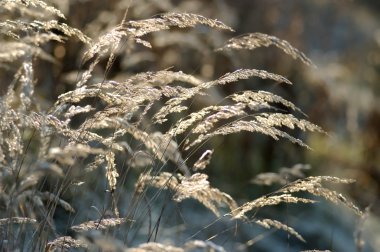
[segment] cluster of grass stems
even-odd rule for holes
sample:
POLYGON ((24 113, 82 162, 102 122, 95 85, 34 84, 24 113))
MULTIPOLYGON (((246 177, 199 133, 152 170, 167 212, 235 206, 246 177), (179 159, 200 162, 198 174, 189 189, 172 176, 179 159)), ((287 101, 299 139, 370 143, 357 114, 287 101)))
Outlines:
MULTIPOLYGON (((213 215, 212 222, 225 221, 233 227, 243 225, 282 230, 302 242, 308 242, 295 229, 276 219, 261 217, 258 210, 281 204, 308 204, 317 202, 314 196, 345 205, 358 215, 362 215, 361 211, 340 193, 326 187, 325 183, 350 183, 354 181, 327 176, 302 177, 305 166, 297 166, 279 173, 260 174, 254 181, 263 184, 280 184, 279 190, 250 201, 239 203, 228 194, 212 186, 206 173, 214 151, 210 139, 243 132, 263 134, 276 140, 284 139, 306 148, 307 144, 292 133, 300 131, 325 132, 308 120, 300 108, 277 94, 248 87, 241 91, 223 96, 215 102, 213 92, 227 85, 233 85, 242 80, 253 82, 262 79, 283 85, 292 85, 291 81, 280 75, 257 69, 236 69, 213 79, 205 79, 193 74, 172 70, 176 68, 125 74, 122 78, 113 79, 108 76, 119 55, 132 55, 135 49, 154 50, 154 45, 149 40, 150 34, 165 31, 181 32, 183 36, 192 29, 216 30, 221 33, 232 34, 234 30, 223 22, 195 14, 170 12, 141 20, 129 20, 126 14, 116 26, 93 39, 65 23, 66 17, 60 10, 40 0, 2 0, 0 4, 0 37, 1 41, 0 66, 3 72, 14 73, 12 79, 2 78, 3 93, 0 99, 0 244, 2 251, 64 251, 73 249, 115 251, 225 251, 224 245, 208 240, 199 240, 194 236, 184 241, 168 243, 158 240, 157 235, 165 206, 157 210, 153 209, 158 200, 170 201, 177 205, 192 199, 209 210, 213 215), (56 60, 49 50, 51 44, 63 44, 69 39, 76 39, 85 49, 81 54, 81 65, 70 91, 61 93, 53 104, 44 105, 34 90, 40 81, 36 77, 36 71, 43 71, 36 62, 47 61, 55 64, 56 60), (99 218, 81 220, 73 203, 101 190, 104 194, 103 209, 95 209, 99 218), (57 226, 62 215, 71 220, 64 229, 57 226), (152 220, 155 212, 159 212, 156 222, 152 220), (124 203, 127 192, 129 203, 124 203), (291 182, 289 175, 296 174, 291 182)), ((276 37, 260 33, 252 33, 230 38, 212 52, 232 58, 237 50, 253 50, 260 47, 276 47, 295 59, 313 68, 311 60, 287 42, 276 37)), ((239 245, 245 250, 254 244, 254 239, 239 245)), ((94 211, 94 206, 88 205, 82 209, 94 211)))

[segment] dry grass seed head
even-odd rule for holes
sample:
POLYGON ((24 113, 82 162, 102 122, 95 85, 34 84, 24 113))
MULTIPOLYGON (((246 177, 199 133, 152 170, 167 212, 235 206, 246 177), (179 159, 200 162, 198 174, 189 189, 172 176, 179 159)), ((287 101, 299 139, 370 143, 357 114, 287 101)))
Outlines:
POLYGON ((150 243, 145 243, 141 244, 136 248, 131 248, 126 250, 129 252, 185 252, 185 250, 179 247, 171 246, 173 245, 168 245, 160 243, 154 242, 148 242, 150 243))
POLYGON ((184 28, 193 27, 200 24, 215 28, 223 29, 232 31, 232 28, 231 28, 219 21, 210 19, 197 14, 179 13, 167 13, 155 18, 148 19, 137 21, 124 22, 120 25, 114 28, 109 32, 99 38, 98 41, 92 44, 83 57, 84 61, 86 61, 92 58, 97 54, 101 56, 108 54, 114 55, 122 39, 125 38, 131 39, 138 43, 148 47, 151 47, 150 43, 139 38, 150 33, 169 29, 172 27, 184 28))
POLYGON ((203 249, 206 251, 220 252, 224 252, 226 251, 223 247, 216 244, 210 241, 194 240, 193 240, 185 243, 184 247, 185 251, 192 251, 195 249, 203 249))
POLYGON ((267 229, 269 229, 273 227, 277 229, 286 231, 287 233, 292 235, 294 236, 301 241, 305 243, 306 242, 304 238, 296 231, 291 227, 276 220, 270 219, 263 219, 259 220, 255 220, 254 222, 259 225, 267 229))
POLYGON ((307 65, 313 66, 312 61, 308 58, 301 52, 295 48, 286 41, 280 39, 276 37, 261 33, 251 33, 245 35, 239 36, 228 40, 224 46, 217 50, 244 49, 253 50, 260 47, 268 47, 273 45, 280 49, 287 54, 291 56, 295 59, 299 59, 307 65))
POLYGON ((64 148, 56 147, 54 147, 50 148, 46 158, 58 161, 61 164, 69 165, 73 165, 77 160, 77 158, 81 157, 84 158, 90 155, 91 154, 101 154, 105 152, 102 149, 98 148, 93 148, 86 144, 71 142, 72 143, 68 143, 64 148))
POLYGON ((282 105, 295 111, 299 112, 303 114, 302 111, 291 102, 283 98, 282 97, 266 91, 259 91, 255 92, 250 90, 246 90, 238 94, 235 94, 231 95, 231 99, 236 102, 247 104, 250 109, 254 111, 258 110, 261 108, 269 108, 268 103, 273 103, 282 105))
POLYGON ((108 228, 117 226, 127 222, 127 219, 123 218, 106 218, 98 220, 85 222, 79 225, 72 226, 71 229, 77 232, 82 232, 92 230, 103 230, 108 228))
POLYGON ((194 141, 190 142, 185 146, 185 150, 187 150, 194 146, 199 144, 215 136, 222 135, 227 135, 235 133, 239 133, 243 131, 252 132, 256 132, 264 134, 269 136, 276 140, 279 140, 279 138, 284 138, 292 142, 304 147, 309 147, 301 140, 296 138, 281 130, 277 128, 272 125, 272 121, 269 121, 269 124, 265 124, 264 119, 259 122, 257 120, 247 121, 239 120, 220 127, 209 133, 204 134, 200 134, 194 141))
POLYGON ((172 140, 170 136, 162 134, 161 132, 157 131, 150 135, 151 139, 156 143, 160 150, 159 156, 160 155, 161 155, 167 159, 175 163, 180 171, 186 176, 190 176, 191 174, 179 150, 178 145, 174 140, 172 140))
POLYGON ((231 212, 232 217, 235 219, 245 218, 245 213, 254 209, 258 209, 267 206, 277 205, 281 203, 315 203, 316 201, 304 198, 297 197, 293 196, 290 194, 279 194, 281 195, 267 196, 263 196, 255 200, 248 202, 244 203, 243 205, 236 209, 232 211, 231 212))
POLYGON ((63 200, 56 195, 52 193, 48 192, 36 192, 36 195, 34 196, 37 196, 41 198, 41 200, 45 201, 59 205, 68 212, 75 213, 75 211, 74 209, 69 203, 64 200, 63 200))
POLYGON ((69 236, 64 236, 54 239, 54 240, 47 243, 45 252, 46 251, 50 252, 51 251, 57 251, 64 250, 62 249, 68 250, 72 248, 82 248, 87 249, 87 245, 83 241, 75 239, 69 236))
POLYGON ((251 183, 261 185, 270 185, 277 184, 284 185, 295 179, 302 178, 306 177, 305 176, 304 171, 310 169, 310 165, 301 164, 297 164, 290 168, 285 167, 281 168, 279 172, 277 173, 271 172, 258 174, 255 178, 251 180, 251 183))
POLYGON ((287 186, 278 192, 285 193, 293 193, 302 191, 304 192, 308 192, 316 196, 322 197, 331 202, 336 203, 341 203, 350 209, 355 213, 360 216, 363 214, 361 210, 345 197, 341 194, 329 189, 323 187, 322 182, 339 183, 346 184, 355 182, 354 180, 346 179, 341 179, 334 177, 328 176, 324 176, 312 177, 313 176, 297 180, 291 183, 287 186))
POLYGON ((57 16, 61 18, 65 19, 65 17, 63 13, 59 10, 51 6, 50 6, 43 1, 39 0, 2 0, 0 3, 0 7, 1 7, 13 12, 14 10, 24 6, 29 8, 30 6, 33 7, 37 7, 41 9, 57 16))
MULTIPOLYGON (((38 32, 43 32, 47 34, 52 34, 51 30, 55 29, 61 32, 68 37, 76 37, 85 44, 89 44, 91 41, 91 39, 85 35, 79 30, 75 28, 71 27, 64 23, 60 23, 56 20, 42 21, 36 20, 29 22, 18 20, 7 20, 3 22, 0 22, 1 33, 7 35, 16 39, 21 39, 21 37, 18 33, 21 31, 31 34, 35 34, 37 29, 38 32)), ((56 39, 58 37, 51 36, 52 39, 56 39)))
POLYGON ((199 251, 197 250, 206 251, 221 252, 225 252, 225 249, 221 246, 217 245, 211 241, 193 240, 185 243, 182 248, 164 244, 153 242, 145 243, 140 245, 136 248, 132 248, 127 250, 129 252, 153 252, 151 251, 158 252, 172 252, 199 251))
POLYGON ((194 27, 199 24, 207 26, 211 28, 217 28, 219 29, 233 31, 233 29, 220 21, 207 18, 203 16, 195 14, 187 13, 165 13, 156 18, 154 18, 138 21, 130 21, 124 24, 124 26, 128 27, 130 33, 137 37, 140 37, 149 33, 164 30, 170 29, 171 27, 186 28, 194 27))
POLYGON ((267 186, 275 184, 285 185, 288 182, 286 178, 282 177, 280 174, 273 172, 267 172, 265 173, 261 173, 255 176, 250 182, 254 184, 261 185, 265 185, 267 186))
POLYGON ((209 165, 210 162, 212 157, 213 151, 214 150, 206 150, 194 164, 193 166, 193 170, 196 171, 205 169, 207 165, 209 165))
POLYGON ((110 151, 105 154, 105 158, 107 163, 106 172, 106 177, 111 191, 113 191, 116 189, 117 179, 119 176, 118 171, 117 173, 115 162, 115 153, 111 151, 110 151))
POLYGON ((333 252, 330 250, 302 250, 304 251, 299 251, 302 252, 333 252))
POLYGON ((173 97, 168 101, 165 104, 154 116, 154 122, 158 123, 162 123, 166 121, 166 116, 172 113, 177 113, 189 109, 185 106, 181 105, 181 103, 193 97, 203 91, 215 86, 222 85, 235 82, 242 80, 248 79, 255 76, 264 79, 269 79, 290 84, 292 83, 283 76, 267 72, 268 71, 253 69, 240 69, 230 73, 226 74, 216 80, 204 83, 196 87, 188 89, 177 97, 173 97))
POLYGON ((208 132, 214 128, 215 124, 223 120, 229 119, 235 117, 240 117, 246 115, 246 112, 244 111, 245 105, 241 103, 236 103, 238 104, 227 106, 213 106, 210 111, 215 112, 205 118, 199 123, 198 123, 194 129, 192 129, 191 133, 196 134, 204 134, 208 132))
POLYGON ((160 189, 164 188, 169 189, 175 192, 173 199, 178 202, 185 200, 183 199, 191 198, 196 200, 203 204, 207 208, 211 210, 216 216, 220 216, 220 211, 217 209, 225 204, 231 211, 237 208, 237 204, 231 196, 215 188, 210 187, 207 174, 195 173, 190 177, 185 177, 179 174, 176 177, 171 174, 166 172, 162 172, 157 176, 153 176, 146 174, 141 175, 136 186, 136 190, 140 192, 147 186, 155 187, 160 189))
POLYGON ((0 226, 7 225, 12 224, 10 223, 17 224, 33 224, 37 223, 37 220, 32 218, 22 217, 13 217, 11 218, 6 218, 0 219, 0 226))
POLYGON ((2 45, 0 49, 0 66, 1 68, 1 63, 8 64, 14 62, 18 60, 25 59, 28 55, 32 55, 41 59, 52 62, 55 62, 55 60, 52 56, 45 52, 40 48, 36 46, 30 45, 23 42, 2 42, 2 45))
POLYGON ((197 124, 195 129, 192 130, 192 133, 205 133, 211 129, 215 123, 223 119, 227 119, 233 117, 248 115, 244 110, 247 105, 252 110, 257 111, 263 108, 270 108, 269 103, 278 103, 285 106, 302 113, 301 110, 292 103, 286 100, 281 97, 268 92, 260 91, 256 92, 250 91, 245 91, 240 94, 234 94, 229 97, 238 104, 222 106, 208 106, 181 119, 166 133, 173 136, 184 133, 187 129, 195 124, 203 119, 203 121, 197 124), (208 115, 207 120, 202 118, 208 115), (209 115, 213 112, 215 114, 209 115))
POLYGON ((186 74, 181 71, 175 72, 174 71, 162 70, 163 71, 152 72, 148 72, 140 73, 130 77, 125 81, 124 80, 123 85, 143 85, 160 86, 164 86, 172 83, 175 81, 186 83, 196 86, 201 85, 202 81, 192 75, 186 74))

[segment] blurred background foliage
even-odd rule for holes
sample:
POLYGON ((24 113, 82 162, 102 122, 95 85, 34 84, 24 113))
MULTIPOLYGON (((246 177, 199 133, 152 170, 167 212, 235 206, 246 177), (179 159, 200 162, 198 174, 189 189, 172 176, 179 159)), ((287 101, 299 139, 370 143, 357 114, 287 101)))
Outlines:
MULTIPOLYGON (((358 183, 342 188, 363 208, 372 204, 372 218, 366 226, 368 231, 368 250, 380 246, 380 233, 375 224, 380 213, 380 27, 380 2, 376 0, 357 1, 343 0, 295 0, 291 1, 273 0, 189 0, 183 1, 171 0, 49 0, 66 14, 69 25, 80 29, 93 39, 121 22, 126 9, 128 19, 145 19, 164 12, 174 11, 195 13, 220 20, 236 29, 235 34, 205 29, 161 31, 148 36, 154 48, 149 50, 126 41, 107 77, 100 67, 92 78, 109 78, 120 79, 134 73, 167 69, 178 70, 209 80, 239 68, 252 68, 263 69, 283 75, 293 82, 294 86, 286 86, 258 80, 251 80, 216 90, 211 100, 218 103, 228 92, 239 90, 239 85, 248 86, 255 90, 262 89, 276 93, 293 102, 309 116, 310 121, 320 125, 328 132, 327 136, 322 134, 304 135, 300 132, 299 137, 305 139, 313 150, 308 150, 284 141, 277 142, 265 136, 243 133, 226 137, 213 139, 209 146, 216 149, 208 171, 212 183, 239 199, 252 199, 257 196, 272 191, 274 187, 265 187, 252 184, 251 180, 258 174, 264 172, 276 172, 282 167, 290 167, 297 163, 311 164, 312 168, 307 175, 330 175, 345 178, 355 178, 358 183), (284 39, 305 53, 315 64, 317 68, 310 68, 284 54, 276 48, 261 48, 251 52, 218 53, 213 50, 220 47, 228 38, 250 32, 262 32, 284 39)), ((353 251, 355 222, 352 216, 322 205, 318 210, 301 210, 290 222, 311 243, 323 248, 340 251, 353 251)), ((86 69, 81 63, 81 58, 77 51, 83 46, 76 41, 69 41, 64 44, 49 45, 45 50, 52 53, 57 58, 56 62, 39 61, 36 76, 39 80, 36 93, 44 102, 40 105, 49 107, 60 93, 73 89, 78 75, 78 69, 86 69)), ((280 236, 271 246, 282 240, 279 247, 285 246, 287 238, 280 236)), ((261 245, 255 248, 264 250, 268 243, 261 245)), ((280 208, 280 212, 293 210, 280 208)), ((203 99, 198 102, 211 102, 203 99)), ((101 66, 106 65, 106 58, 101 66)))

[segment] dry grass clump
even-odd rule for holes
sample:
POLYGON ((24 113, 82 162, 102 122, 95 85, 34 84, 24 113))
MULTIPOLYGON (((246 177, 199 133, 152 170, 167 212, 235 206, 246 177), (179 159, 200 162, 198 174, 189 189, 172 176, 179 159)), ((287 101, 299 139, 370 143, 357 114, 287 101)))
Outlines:
MULTIPOLYGON (((282 203, 314 203, 314 200, 294 195, 299 192, 306 192, 346 206, 360 216, 362 211, 340 194, 324 187, 321 182, 348 183, 353 181, 329 177, 313 177, 303 178, 290 183, 284 182, 284 177, 275 178, 284 186, 269 196, 264 196, 240 205, 228 194, 212 186, 204 170, 210 163, 214 150, 206 150, 193 165, 188 165, 193 154, 206 142, 213 137, 244 132, 257 132, 271 137, 276 140, 283 138, 302 146, 308 147, 306 143, 290 132, 294 130, 324 132, 321 128, 305 119, 298 118, 304 114, 291 102, 271 92, 247 90, 227 95, 217 104, 210 102, 193 109, 189 104, 201 96, 211 96, 211 90, 255 77, 281 83, 292 84, 289 80, 280 75, 257 69, 237 69, 214 79, 204 80, 198 76, 168 69, 128 74, 121 79, 110 79, 108 75, 115 63, 118 55, 130 52, 123 47, 128 43, 139 44, 149 48, 153 47, 147 35, 164 30, 203 27, 232 32, 232 28, 217 20, 190 13, 167 13, 143 20, 129 21, 124 17, 117 26, 97 38, 90 38, 80 31, 54 18, 66 18, 59 10, 42 1, 3 1, 0 5, 1 11, 6 13, 0 20, 0 38, 3 45, 0 54, 1 67, 9 71, 14 71, 14 79, 8 83, 0 102, 0 207, 1 244, 6 250, 21 249, 26 246, 35 250, 57 251, 75 248, 101 248, 103 239, 112 235, 125 249, 131 233, 143 232, 141 219, 153 215, 152 204, 164 189, 170 189, 175 204, 192 198, 210 210, 218 218, 226 217, 246 223, 255 223, 265 228, 274 228, 283 230, 303 241, 302 236, 289 226, 273 219, 248 216, 248 212, 282 203), (36 75, 39 60, 57 61, 44 47, 53 43, 63 43, 72 36, 87 47, 81 58, 84 70, 78 76, 71 90, 61 93, 48 109, 42 107, 35 91, 36 75), (68 223, 68 228, 79 237, 91 236, 93 231, 99 232, 96 239, 78 239, 66 232, 58 231, 56 214, 61 210, 70 216, 77 216, 73 198, 79 197, 80 186, 88 189, 84 193, 92 194, 91 184, 100 185, 107 194, 102 211, 92 206, 100 215, 97 219, 79 220, 79 224, 68 223), (133 190, 129 185, 134 185, 133 175, 138 177, 129 208, 125 209, 121 203, 123 195, 133 190), (11 225, 36 224, 31 234, 15 233, 11 225), (150 199, 150 186, 158 190, 150 199), (222 215, 221 207, 227 207, 227 214, 222 215), (144 201, 148 207, 139 213, 144 201), (36 15, 37 10, 41 11, 47 15, 36 15), (280 108, 287 108, 290 112, 281 112, 280 108), (110 234, 110 228, 117 230, 110 234)), ((307 64, 311 64, 310 60, 287 42, 268 35, 257 33, 232 39, 221 49, 252 49, 262 46, 274 45, 307 64)), ((224 248, 209 241, 192 240, 184 243, 179 247, 150 241, 154 231, 156 237, 163 209, 155 226, 145 233, 148 243, 142 243, 127 251, 186 251, 199 248, 209 251, 224 251, 224 248)), ((284 172, 296 174, 296 169, 284 172)))

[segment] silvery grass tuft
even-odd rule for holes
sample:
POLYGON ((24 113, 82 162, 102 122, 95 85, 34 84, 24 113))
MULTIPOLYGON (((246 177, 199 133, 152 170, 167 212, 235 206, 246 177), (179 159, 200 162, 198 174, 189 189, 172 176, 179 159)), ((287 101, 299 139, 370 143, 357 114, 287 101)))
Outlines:
MULTIPOLYGON (((361 211, 341 194, 326 187, 323 183, 351 183, 354 181, 327 176, 299 178, 291 182, 276 174, 261 176, 265 183, 280 182, 282 187, 272 193, 244 203, 239 203, 228 194, 213 186, 206 172, 215 150, 204 148, 211 138, 247 131, 266 135, 276 140, 285 139, 309 149, 307 144, 293 134, 294 130, 325 133, 320 127, 307 120, 301 110, 291 102, 271 92, 248 89, 226 95, 217 103, 191 105, 200 96, 211 96, 211 90, 235 84, 242 80, 264 79, 290 86, 291 81, 280 75, 259 69, 235 69, 216 78, 206 80, 190 73, 168 69, 130 74, 121 79, 109 79, 108 75, 120 55, 127 52, 125 44, 136 44, 151 50, 154 46, 149 40, 149 34, 166 30, 185 31, 202 27, 232 33, 233 29, 222 22, 196 14, 170 12, 141 20, 129 20, 124 17, 118 25, 98 37, 92 38, 65 23, 67 17, 58 9, 40 0, 4 1, 0 3, 1 18, 0 25, 1 46, 0 51, 0 66, 3 71, 15 72, 12 80, 2 84, 5 88, 0 100, 0 238, 0 246, 6 251, 30 249, 34 250, 57 251, 75 249, 103 249, 137 251, 190 251, 198 248, 208 251, 225 251, 222 244, 217 244, 212 241, 192 239, 178 244, 167 244, 156 241, 159 219, 154 227, 143 229, 144 216, 151 216, 151 201, 165 191, 171 191, 170 200, 176 203, 192 199, 213 213, 216 221, 229 218, 231 226, 239 224, 257 225, 265 228, 282 230, 303 242, 308 242, 296 230, 279 220, 263 218, 256 214, 259 209, 281 204, 303 204, 316 203, 315 198, 308 198, 306 193, 345 205, 361 216, 361 211), (63 92, 49 108, 44 108, 35 92, 37 63, 42 60, 56 64, 57 59, 46 50, 51 43, 64 43, 70 37, 79 40, 86 48, 82 55, 82 66, 71 91, 63 92), (62 197, 73 188, 83 188, 92 194, 92 188, 84 185, 103 181, 109 196, 104 204, 110 207, 100 212, 98 218, 71 224, 65 232, 57 231, 57 212, 62 210, 72 216, 78 215, 72 200, 82 195, 78 193, 66 198, 62 197), (146 242, 141 242, 131 249, 127 243, 130 235, 145 232, 146 242), (133 196, 128 209, 121 208, 121 199, 128 189, 133 196), (99 68, 104 70, 100 79, 96 71, 99 68), (201 149, 203 154, 193 158, 201 149), (151 188, 157 189, 152 197, 151 188), (137 176, 127 176, 130 172, 137 176)), ((235 50, 253 50, 260 47, 274 46, 307 65, 312 66, 311 60, 284 40, 260 32, 232 38, 218 48, 214 48, 216 53, 231 53, 235 50)), ((247 240, 246 247, 252 246, 252 242, 247 240)))

